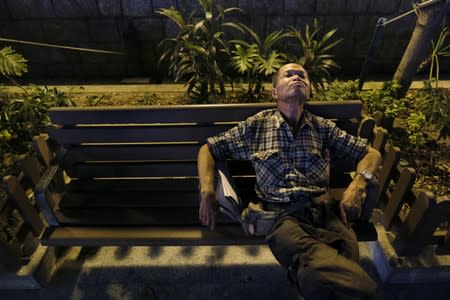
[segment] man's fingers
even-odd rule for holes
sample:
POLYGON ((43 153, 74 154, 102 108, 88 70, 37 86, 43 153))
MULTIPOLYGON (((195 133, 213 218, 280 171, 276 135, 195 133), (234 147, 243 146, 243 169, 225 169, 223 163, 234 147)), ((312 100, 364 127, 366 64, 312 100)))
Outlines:
POLYGON ((211 231, 214 231, 216 226, 216 222, 215 217, 211 220, 211 223, 209 227, 211 231))
POLYGON ((348 226, 347 216, 343 203, 341 202, 339 206, 340 210, 341 219, 344 224, 344 225, 348 226))
POLYGON ((206 225, 209 225, 210 230, 215 230, 217 218, 217 211, 212 208, 211 208, 209 212, 208 217, 209 223, 206 225))
POLYGON ((200 205, 199 212, 199 219, 202 225, 206 226, 210 228, 210 230, 214 230, 216 226, 217 214, 218 213, 215 207, 211 206, 205 205, 201 203, 200 205))
POLYGON ((207 208, 203 206, 203 208, 201 205, 199 214, 200 222, 203 223, 201 224, 209 227, 210 225, 210 221, 209 212, 207 208))
POLYGON ((357 206, 354 206, 350 207, 344 207, 344 210, 348 221, 354 221, 358 219, 360 217, 361 213, 361 209, 357 206))

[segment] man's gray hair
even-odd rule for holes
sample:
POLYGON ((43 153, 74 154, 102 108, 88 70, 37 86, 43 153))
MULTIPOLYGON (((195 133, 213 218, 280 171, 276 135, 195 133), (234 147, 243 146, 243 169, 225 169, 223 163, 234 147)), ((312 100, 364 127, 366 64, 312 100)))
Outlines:
POLYGON ((275 88, 278 82, 279 72, 281 68, 279 69, 273 74, 272 79, 272 87, 275 88))

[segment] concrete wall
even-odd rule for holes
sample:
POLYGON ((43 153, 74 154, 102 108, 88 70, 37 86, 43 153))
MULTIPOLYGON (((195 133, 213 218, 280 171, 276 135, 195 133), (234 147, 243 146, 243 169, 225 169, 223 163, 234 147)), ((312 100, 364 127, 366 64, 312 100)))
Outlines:
MULTIPOLYGON (((174 26, 155 12, 160 8, 174 6, 181 10, 195 8, 197 1, 177 0, 0 0, 0 37, 27 40, 78 47, 83 47, 121 51, 128 54, 124 56, 102 55, 92 53, 0 42, 0 47, 11 45, 29 60, 29 72, 26 76, 30 78, 101 78, 110 77, 119 78, 133 76, 150 76, 156 80, 164 77, 164 72, 157 65, 159 54, 157 46, 163 38, 176 32, 174 26)), ((244 10, 245 14, 238 19, 263 34, 288 25, 301 26, 312 23, 315 16, 326 29, 338 28, 338 35, 345 40, 338 46, 336 59, 342 68, 341 74, 359 74, 365 56, 378 18, 382 17, 391 18, 411 9, 411 0, 215 0, 225 7, 236 6, 244 10)), ((396 68, 408 42, 415 23, 415 14, 387 26, 369 73, 392 73, 396 68)))

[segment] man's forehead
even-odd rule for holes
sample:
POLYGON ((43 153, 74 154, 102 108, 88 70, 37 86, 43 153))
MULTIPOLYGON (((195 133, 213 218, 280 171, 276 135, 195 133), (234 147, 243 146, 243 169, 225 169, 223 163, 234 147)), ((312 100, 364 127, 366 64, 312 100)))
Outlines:
POLYGON ((285 72, 294 71, 299 71, 306 72, 304 68, 301 66, 297 64, 288 64, 284 66, 283 66, 281 70, 285 72))

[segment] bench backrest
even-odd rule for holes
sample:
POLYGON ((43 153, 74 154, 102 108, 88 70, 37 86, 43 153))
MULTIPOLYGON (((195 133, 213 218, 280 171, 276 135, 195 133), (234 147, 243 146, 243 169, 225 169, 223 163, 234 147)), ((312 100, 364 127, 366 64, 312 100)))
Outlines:
MULTIPOLYGON (((248 117, 262 110, 275 107, 274 102, 253 104, 198 105, 131 107, 84 107, 52 108, 49 113, 53 125, 48 127, 47 131, 51 139, 64 146, 66 151, 63 157, 65 171, 72 179, 85 180, 104 178, 179 178, 191 179, 197 177, 196 160, 199 147, 210 137, 226 130, 248 117)), ((358 101, 346 101, 344 102, 308 102, 305 108, 313 113, 335 121, 342 128, 356 135, 361 115, 362 103, 358 101)), ((180 185, 193 185, 192 180, 180 180, 180 185)), ((237 163, 242 175, 243 163, 237 163)))
MULTIPOLYGON (((46 164, 57 162, 70 177, 70 181, 65 183, 61 176, 54 177, 55 183, 51 179, 57 167, 51 166, 38 190, 41 207, 55 227, 49 228, 45 240, 51 240, 55 243, 81 244, 90 243, 95 239, 98 243, 119 243, 130 240, 130 231, 135 235, 136 226, 143 226, 138 243, 164 239, 163 243, 186 240, 186 229, 197 237, 195 241, 205 243, 222 241, 224 236, 229 236, 236 243, 236 232, 242 232, 235 221, 219 214, 219 225, 224 233, 213 238, 210 231, 200 226, 198 218, 198 182, 196 161, 199 148, 210 137, 226 130, 259 111, 275 107, 274 103, 255 104, 197 105, 146 107, 53 108, 49 111, 53 125, 47 127, 51 145, 56 142, 56 156, 44 149, 40 150, 46 164), (111 241, 112 236, 110 224, 114 226, 115 242, 111 241), (45 187, 47 183, 56 184, 45 187), (150 225, 155 230, 148 230, 150 225), (234 233, 230 235, 231 227, 234 233)), ((340 102, 308 102, 307 109, 315 114, 334 120, 342 128, 353 134, 361 133, 372 134, 374 121, 360 123, 362 104, 359 100, 340 102)), ((230 161, 231 170, 244 202, 254 199, 254 171, 249 161, 230 161)), ((36 149, 48 144, 41 135, 35 139, 36 149)), ((344 177, 341 170, 350 166, 344 164, 340 169, 340 178, 344 177)))
MULTIPOLYGON (((69 176, 75 178, 86 178, 111 176, 122 177, 169 176, 196 176, 195 163, 199 146, 205 142, 207 137, 213 136, 230 128, 246 118, 262 110, 275 107, 274 103, 263 103, 259 104, 211 105, 197 105, 146 107, 51 108, 50 116, 53 126, 48 127, 49 137, 64 146, 67 151, 64 158, 66 170, 69 176), (111 171, 104 162, 117 162, 111 171)), ((346 101, 345 103, 331 102, 309 102, 306 108, 316 114, 334 120, 342 127, 353 134, 357 134, 358 119, 360 119, 362 104, 358 101, 346 101)))

